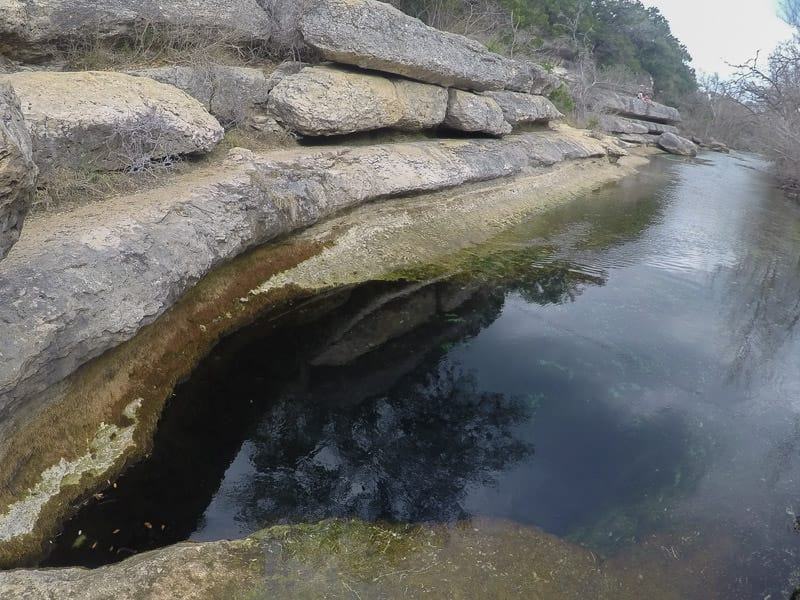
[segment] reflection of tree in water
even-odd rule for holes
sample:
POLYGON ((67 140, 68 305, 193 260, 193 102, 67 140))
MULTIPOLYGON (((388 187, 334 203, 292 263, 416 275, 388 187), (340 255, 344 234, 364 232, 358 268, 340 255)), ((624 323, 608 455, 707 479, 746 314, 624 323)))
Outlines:
POLYGON ((479 391, 473 377, 456 369, 436 365, 420 383, 414 375, 405 378, 385 395, 353 406, 313 406, 294 397, 281 400, 266 415, 253 441, 255 449, 251 459, 257 474, 236 491, 244 521, 257 523, 314 520, 332 516, 409 521, 448 520, 466 517, 460 504, 470 483, 491 483, 493 473, 523 458, 532 448, 514 438, 512 426, 528 417, 528 406, 524 401, 479 391))
POLYGON ((775 364, 774 359, 787 344, 795 341, 800 327, 800 221, 796 212, 780 198, 753 209, 741 232, 741 256, 731 271, 721 269, 718 274, 720 287, 724 296, 721 300, 725 308, 732 337, 729 378, 745 384, 751 384, 754 377, 779 379, 782 374, 769 372, 774 368, 783 369, 785 365, 775 364))
POLYGON ((545 269, 530 270, 522 275, 512 284, 511 289, 518 293, 527 302, 541 305, 554 304, 563 304, 567 302, 574 302, 581 293, 585 284, 605 285, 605 273, 589 274, 578 270, 570 266, 558 263, 550 265, 545 269))

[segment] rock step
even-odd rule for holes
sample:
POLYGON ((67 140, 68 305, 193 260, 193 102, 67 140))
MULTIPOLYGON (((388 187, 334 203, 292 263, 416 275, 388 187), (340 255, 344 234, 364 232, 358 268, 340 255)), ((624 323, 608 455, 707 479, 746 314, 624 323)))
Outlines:
POLYGON ((252 247, 311 224, 342 209, 380 198, 429 191, 516 174, 527 168, 552 164, 565 160, 625 154, 608 143, 563 126, 557 131, 527 133, 496 140, 445 140, 357 147, 330 147, 258 154, 234 148, 225 164, 180 178, 165 187, 82 207, 66 214, 45 215, 31 224, 0 267, 0 319, 5 325, 0 341, 0 437, 8 425, 8 418, 24 401, 70 374, 80 365, 128 339, 170 307, 194 283, 213 268, 252 247))
POLYGON ((16 92, 24 121, 31 138, 34 161, 45 179, 49 173, 61 167, 74 169, 117 170, 143 166, 151 160, 182 154, 209 152, 222 138, 224 132, 218 121, 208 113, 198 101, 175 87, 147 78, 111 72, 54 72, 36 71, 0 75, 0 82, 9 85, 16 92))

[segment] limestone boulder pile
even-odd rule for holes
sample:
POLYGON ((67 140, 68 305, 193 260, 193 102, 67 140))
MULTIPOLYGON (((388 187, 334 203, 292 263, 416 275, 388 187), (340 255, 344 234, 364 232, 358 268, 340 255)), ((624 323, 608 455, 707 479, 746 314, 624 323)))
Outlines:
POLYGON ((444 88, 408 80, 392 79, 372 73, 340 69, 328 66, 304 68, 300 73, 285 78, 271 91, 268 109, 287 128, 305 135, 338 135, 390 127, 407 130, 416 130, 435 127, 444 121, 448 95, 444 88))
POLYGON ((17 97, 10 85, 0 83, 0 260, 2 260, 19 238, 26 215, 32 202, 38 170, 33 161, 30 135, 25 126, 17 97))
POLYGON ((111 72, 20 72, 0 76, 0 82, 9 85, 19 98, 21 111, 32 142, 33 157, 43 176, 59 167, 96 170, 114 170, 135 168, 150 161, 181 154, 208 152, 220 141, 224 133, 220 124, 199 102, 177 88, 146 78, 111 72))

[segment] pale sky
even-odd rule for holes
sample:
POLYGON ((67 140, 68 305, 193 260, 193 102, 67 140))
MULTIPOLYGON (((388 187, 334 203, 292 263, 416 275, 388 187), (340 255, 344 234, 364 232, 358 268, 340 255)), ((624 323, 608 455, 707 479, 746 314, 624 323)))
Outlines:
POLYGON ((766 56, 780 42, 791 37, 792 29, 776 16, 776 0, 641 0, 645 5, 658 7, 663 15, 669 20, 673 34, 685 44, 693 58, 692 66, 699 72, 713 73, 717 72, 724 76, 730 75, 733 70, 726 63, 738 64, 754 56, 757 50, 761 50, 761 56, 766 56))

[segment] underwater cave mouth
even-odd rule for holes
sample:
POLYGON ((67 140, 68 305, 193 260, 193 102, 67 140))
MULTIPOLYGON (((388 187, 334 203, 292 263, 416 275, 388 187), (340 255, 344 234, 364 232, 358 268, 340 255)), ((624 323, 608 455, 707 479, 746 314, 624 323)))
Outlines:
POLYGON ((369 522, 446 523, 480 517, 539 528, 612 558, 661 536, 703 544, 710 552, 734 547, 723 566, 731 572, 731 597, 753 597, 792 590, 800 539, 794 527, 800 463, 800 413, 792 400, 800 389, 798 316, 800 292, 800 209, 786 202, 743 158, 719 156, 700 162, 655 161, 650 170, 510 230, 485 249, 470 249, 465 260, 397 281, 372 282, 320 294, 280 317, 268 316, 223 340, 176 390, 162 414, 151 455, 80 507, 52 543, 42 566, 98 566, 180 541, 240 538, 270 525, 315 522, 330 518, 353 518, 369 522))

